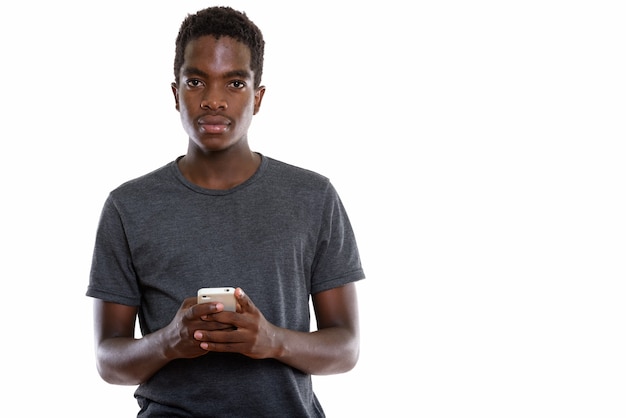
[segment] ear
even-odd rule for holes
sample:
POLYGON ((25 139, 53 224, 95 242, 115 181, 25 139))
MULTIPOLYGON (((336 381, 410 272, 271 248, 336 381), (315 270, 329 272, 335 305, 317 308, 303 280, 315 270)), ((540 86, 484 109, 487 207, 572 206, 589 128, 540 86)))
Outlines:
POLYGON ((263 97, 266 89, 265 86, 261 86, 256 90, 254 100, 254 110, 253 114, 255 115, 259 112, 262 100, 263 97))
POLYGON ((179 111, 179 99, 178 90, 176 82, 172 82, 171 84, 171 88, 175 99, 175 106, 177 111, 179 111))

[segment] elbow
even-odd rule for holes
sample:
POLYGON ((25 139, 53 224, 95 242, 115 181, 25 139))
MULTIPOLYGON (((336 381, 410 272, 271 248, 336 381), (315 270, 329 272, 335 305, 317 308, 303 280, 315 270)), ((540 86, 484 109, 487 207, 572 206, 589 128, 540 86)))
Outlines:
POLYGON ((112 367, 107 360, 106 350, 104 350, 101 346, 97 346, 96 353, 96 368, 98 373, 102 380, 110 384, 119 384, 118 380, 115 378, 115 374, 112 367))
POLYGON ((333 374, 339 374, 348 372, 355 368, 355 367, 358 362, 360 354, 360 347, 358 338, 353 338, 346 342, 339 348, 335 352, 333 362, 329 363, 327 368, 314 374, 328 375, 333 374))
POLYGON ((96 365, 96 368, 99 375, 104 382, 111 384, 117 384, 116 380, 113 378, 112 373, 109 372, 107 368, 102 363, 98 361, 96 365))
POLYGON ((358 362, 360 355, 360 347, 358 341, 355 343, 353 343, 353 346, 347 349, 345 355, 341 372, 343 373, 348 372, 355 368, 358 362))
POLYGON ((98 372, 101 378, 107 383, 114 385, 122 385, 127 386, 138 385, 144 382, 126 377, 102 367, 97 367, 98 372))
POLYGON ((96 365, 97 371, 100 376, 102 380, 110 384, 117 385, 126 385, 124 386, 137 385, 143 383, 143 380, 139 378, 131 376, 125 368, 119 369, 108 363, 102 359, 97 359, 96 365))
POLYGON ((111 384, 116 384, 118 385, 123 383, 117 377, 115 373, 101 361, 97 361, 96 367, 99 375, 104 382, 111 384))
POLYGON ((331 373, 345 373, 350 371, 356 367, 360 356, 360 336, 358 330, 351 330, 346 336, 339 352, 340 354, 337 358, 334 368, 331 373))

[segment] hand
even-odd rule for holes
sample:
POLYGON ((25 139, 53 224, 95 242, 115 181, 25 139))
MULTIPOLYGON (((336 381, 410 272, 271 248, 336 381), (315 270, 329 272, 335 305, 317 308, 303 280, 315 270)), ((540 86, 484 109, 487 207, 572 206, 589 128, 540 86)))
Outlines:
POLYGON ((239 353, 255 359, 272 357, 276 349, 276 338, 279 328, 269 323, 263 315, 241 288, 237 288, 234 293, 238 303, 237 312, 219 312, 209 316, 211 321, 217 321, 222 325, 230 324, 229 329, 207 328, 199 328, 193 334, 194 339, 200 342, 200 348, 207 351, 239 353))
POLYGON ((169 342, 171 354, 167 357, 176 358, 193 358, 206 354, 206 350, 200 347, 200 345, 194 337, 195 330, 218 331, 234 330, 233 324, 219 322, 215 316, 222 312, 224 307, 222 303, 208 302, 210 303, 197 304, 197 297, 191 297, 184 300, 171 323, 167 327, 166 337, 169 342))

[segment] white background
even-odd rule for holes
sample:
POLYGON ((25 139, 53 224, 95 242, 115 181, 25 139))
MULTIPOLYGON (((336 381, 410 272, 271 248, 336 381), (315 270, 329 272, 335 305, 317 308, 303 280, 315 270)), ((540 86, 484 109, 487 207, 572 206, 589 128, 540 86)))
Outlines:
MULTIPOLYGON (((626 247, 625 151, 626 71, 626 16, 618 1, 318 1, 310 2, 224 1, 245 11, 263 30, 267 43, 264 82, 268 90, 249 134, 253 150, 330 176, 343 199, 354 226, 368 278, 359 284, 362 325, 362 354, 357 368, 346 374, 314 378, 316 391, 329 417, 391 416, 440 417, 626 417, 625 255, 626 247)), ((0 13, 2 102, 0 130, 2 198, 1 243, 3 411, 14 410, 13 416, 48 416, 133 417, 137 410, 131 387, 112 386, 101 381, 95 370, 92 337, 91 300, 85 296, 98 213, 109 190, 124 181, 165 164, 187 150, 170 89, 175 35, 184 16, 210 4, 204 1, 162 2, 144 0, 95 2, 42 1, 2 2, 0 13)))

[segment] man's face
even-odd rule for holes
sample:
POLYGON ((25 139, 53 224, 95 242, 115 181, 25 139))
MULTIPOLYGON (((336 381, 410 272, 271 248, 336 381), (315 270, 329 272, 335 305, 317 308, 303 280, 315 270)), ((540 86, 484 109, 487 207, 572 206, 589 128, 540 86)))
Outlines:
POLYGON ((264 92, 264 87, 254 90, 254 75, 250 67, 250 51, 247 46, 229 37, 220 37, 219 40, 212 36, 205 36, 189 41, 185 49, 184 62, 180 71, 178 85, 172 84, 177 109, 180 113, 183 126, 190 139, 200 152, 222 151, 240 144, 247 146, 247 132, 253 116, 258 112, 264 92))

